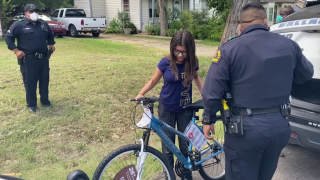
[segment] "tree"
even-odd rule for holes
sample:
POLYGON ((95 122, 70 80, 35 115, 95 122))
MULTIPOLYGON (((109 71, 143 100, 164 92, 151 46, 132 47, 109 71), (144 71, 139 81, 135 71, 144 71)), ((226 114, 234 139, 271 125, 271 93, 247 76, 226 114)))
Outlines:
POLYGON ((221 38, 220 44, 222 44, 226 42, 230 37, 233 37, 238 35, 238 25, 241 8, 246 4, 251 3, 259 3, 259 0, 232 0, 232 4, 230 0, 206 0, 207 3, 209 7, 214 8, 216 9, 217 13, 223 15, 223 13, 228 12, 227 14, 228 14, 226 21, 226 25, 224 29, 224 32, 221 38))
POLYGON ((165 7, 166 3, 165 0, 158 0, 159 4, 159 8, 160 14, 159 12, 160 22, 160 34, 161 36, 165 36, 166 34, 166 32, 168 28, 168 22, 167 20, 165 7))
POLYGON ((237 36, 239 31, 238 27, 238 23, 240 20, 240 14, 241 8, 245 5, 249 3, 259 3, 259 0, 233 0, 232 7, 227 19, 225 28, 221 39, 220 44, 224 43, 231 37, 237 36))

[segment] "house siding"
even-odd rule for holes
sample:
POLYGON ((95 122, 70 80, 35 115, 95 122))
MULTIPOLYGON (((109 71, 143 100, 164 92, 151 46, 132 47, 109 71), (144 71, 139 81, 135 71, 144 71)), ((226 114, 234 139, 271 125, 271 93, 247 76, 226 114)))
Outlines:
POLYGON ((92 7, 93 17, 105 17, 106 15, 106 7, 105 9, 106 5, 105 4, 106 0, 91 0, 92 2, 92 7))
POLYGON ((142 31, 146 30, 145 29, 145 25, 146 26, 148 25, 149 17, 149 0, 142 0, 142 24, 143 28, 142 31))
POLYGON ((85 12, 87 16, 87 17, 91 17, 90 6, 89 0, 74 0, 74 5, 76 8, 83 9, 85 12))
POLYGON ((106 15, 107 25, 109 28, 110 21, 114 20, 112 19, 115 18, 116 18, 118 11, 122 11, 122 6, 121 8, 122 2, 122 0, 106 0, 106 4, 105 2, 106 8, 106 15))
POLYGON ((195 10, 201 10, 201 1, 199 0, 191 0, 190 1, 189 5, 190 4, 189 8, 190 6, 190 10, 193 10, 194 8, 194 1, 195 1, 195 10))
POLYGON ((131 21, 136 27, 138 29, 140 29, 140 0, 129 0, 130 17, 131 21))

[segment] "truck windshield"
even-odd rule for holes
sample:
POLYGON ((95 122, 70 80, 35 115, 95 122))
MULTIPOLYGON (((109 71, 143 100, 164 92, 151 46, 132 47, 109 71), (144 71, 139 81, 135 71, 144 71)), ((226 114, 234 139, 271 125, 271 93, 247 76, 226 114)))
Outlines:
POLYGON ((86 17, 85 11, 82 9, 67 9, 66 12, 65 17, 86 17))

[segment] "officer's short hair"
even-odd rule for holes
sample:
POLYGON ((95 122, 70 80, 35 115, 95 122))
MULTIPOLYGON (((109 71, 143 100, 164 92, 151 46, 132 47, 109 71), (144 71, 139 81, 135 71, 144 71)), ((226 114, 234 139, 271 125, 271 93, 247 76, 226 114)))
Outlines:
POLYGON ((249 23, 255 20, 262 20, 267 18, 267 16, 266 12, 264 8, 261 4, 257 3, 248 3, 250 4, 246 4, 241 10, 240 15, 240 22, 243 23, 249 23))

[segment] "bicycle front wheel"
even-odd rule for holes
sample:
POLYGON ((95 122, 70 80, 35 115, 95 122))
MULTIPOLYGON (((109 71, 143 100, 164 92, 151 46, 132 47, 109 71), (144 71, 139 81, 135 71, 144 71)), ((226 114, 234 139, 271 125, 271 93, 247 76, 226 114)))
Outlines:
MULTIPOLYGON (((225 178, 225 156, 223 150, 222 152, 218 154, 215 157, 211 158, 202 164, 199 170, 199 172, 203 179, 210 180, 224 180, 225 178)), ((224 126, 222 122, 223 121, 217 121, 215 124, 215 133, 214 138, 221 146, 224 142, 224 126)), ((202 154, 201 159, 203 159, 213 154, 221 151, 221 148, 216 144, 212 145, 209 145, 212 147, 207 147, 206 149, 202 150, 202 154)))
POLYGON ((128 176, 132 178, 136 179, 139 173, 141 173, 141 179, 162 180, 162 179, 175 180, 175 177, 173 169, 170 164, 166 161, 164 156, 157 150, 151 147, 147 147, 145 151, 141 153, 141 144, 134 144, 132 145, 128 145, 121 147, 110 154, 100 163, 93 176, 93 180, 106 180, 118 178, 121 179, 125 176, 124 180, 125 179, 129 179, 128 176), (139 172, 139 167, 143 167, 139 172))

